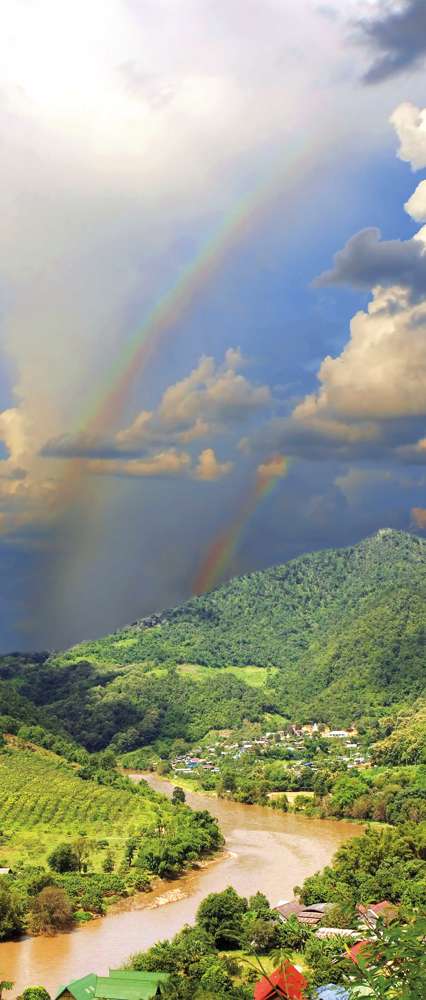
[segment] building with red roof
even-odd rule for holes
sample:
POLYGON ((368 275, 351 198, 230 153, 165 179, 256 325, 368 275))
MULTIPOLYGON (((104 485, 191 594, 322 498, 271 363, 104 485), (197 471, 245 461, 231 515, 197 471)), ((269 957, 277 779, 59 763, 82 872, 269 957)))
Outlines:
POLYGON ((358 959, 368 960, 371 943, 371 941, 367 940, 363 940, 358 942, 349 949, 348 953, 348 957, 356 964, 358 964, 358 959))
POLYGON ((264 977, 256 986, 254 992, 254 1000, 277 1000, 277 997, 281 997, 285 1000, 306 1000, 308 983, 304 976, 300 973, 296 967, 289 963, 283 963, 283 965, 276 969, 269 975, 264 977))

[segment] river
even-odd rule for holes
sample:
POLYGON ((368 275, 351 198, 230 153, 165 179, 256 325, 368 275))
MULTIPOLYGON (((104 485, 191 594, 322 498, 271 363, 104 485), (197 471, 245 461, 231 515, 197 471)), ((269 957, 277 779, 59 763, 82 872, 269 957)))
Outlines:
MULTIPOLYGON (((159 939, 172 936, 186 924, 193 921, 198 905, 204 896, 233 885, 239 893, 248 896, 259 890, 265 893, 272 904, 292 897, 293 886, 300 884, 310 874, 326 865, 342 842, 358 834, 361 828, 355 824, 343 821, 323 820, 290 814, 283 814, 266 807, 245 805, 192 792, 187 794, 187 801, 193 808, 209 810, 218 820, 225 839, 225 854, 218 859, 174 882, 163 882, 153 891, 124 901, 104 918, 97 919, 72 932, 51 937, 28 937, 0 944, 0 979, 12 979, 16 989, 4 997, 9 1000, 29 985, 44 985, 53 996, 59 986, 90 972, 104 974, 123 963, 132 953, 145 949, 159 939)), ((170 794, 173 786, 163 779, 149 775, 148 781, 156 790, 170 794)), ((132 774, 133 780, 141 780, 142 775, 132 774)))

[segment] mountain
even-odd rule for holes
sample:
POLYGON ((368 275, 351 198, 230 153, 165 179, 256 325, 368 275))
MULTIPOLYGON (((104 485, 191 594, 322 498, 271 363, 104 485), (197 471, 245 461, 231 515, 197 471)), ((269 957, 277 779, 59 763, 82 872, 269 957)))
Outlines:
POLYGON ((271 714, 300 719, 313 717, 336 725, 362 716, 382 714, 391 706, 405 706, 420 697, 425 687, 426 541, 410 534, 386 529, 350 548, 307 554, 286 564, 236 578, 208 594, 193 598, 180 606, 148 617, 100 640, 81 644, 40 664, 21 663, 20 657, 5 658, 0 675, 18 703, 35 706, 56 725, 90 749, 98 749, 112 741, 118 749, 128 750, 158 738, 201 738, 209 729, 233 726, 271 714))

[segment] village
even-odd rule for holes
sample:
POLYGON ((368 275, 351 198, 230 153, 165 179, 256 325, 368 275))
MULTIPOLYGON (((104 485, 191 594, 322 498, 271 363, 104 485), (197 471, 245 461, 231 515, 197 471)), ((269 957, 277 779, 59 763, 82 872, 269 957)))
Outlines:
MULTIPOLYGON (((368 906, 358 905, 356 927, 350 929, 327 927, 327 912, 333 909, 333 904, 321 903, 305 906, 294 900, 279 903, 273 911, 284 925, 295 920, 303 927, 312 931, 319 940, 332 940, 335 947, 340 945, 344 959, 355 966, 368 964, 370 947, 375 934, 381 926, 389 926, 398 916, 398 908, 386 900, 368 906)), ((91 973, 69 983, 58 990, 54 1000, 151 1000, 162 995, 165 987, 171 978, 170 973, 162 971, 130 970, 109 970, 109 976, 101 976, 91 973)), ((284 957, 278 966, 264 973, 253 985, 253 1000, 273 1000, 278 997, 284 1000, 306 1000, 308 989, 311 1000, 349 1000, 349 992, 340 984, 330 982, 311 991, 302 964, 284 957)), ((364 987, 360 987, 360 991, 350 995, 362 997, 373 995, 364 987)))
POLYGON ((177 776, 196 777, 206 771, 217 775, 224 764, 233 764, 239 761, 280 760, 317 770, 317 765, 312 758, 326 756, 329 762, 333 761, 339 765, 339 769, 361 769, 368 766, 368 753, 361 745, 356 727, 352 726, 347 729, 332 729, 321 723, 313 722, 302 725, 291 724, 280 730, 261 732, 251 736, 237 734, 229 730, 220 731, 211 742, 204 740, 205 745, 198 745, 190 750, 171 759, 171 769, 177 776))

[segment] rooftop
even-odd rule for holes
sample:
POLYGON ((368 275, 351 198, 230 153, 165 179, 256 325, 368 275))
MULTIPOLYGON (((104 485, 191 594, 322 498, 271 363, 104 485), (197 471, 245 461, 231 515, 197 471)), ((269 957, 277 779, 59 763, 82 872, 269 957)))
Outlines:
POLYGON ((109 976, 98 976, 94 974, 89 974, 81 979, 73 981, 66 986, 61 987, 56 996, 55 1000, 62 996, 65 991, 70 993, 76 1000, 150 1000, 160 994, 160 985, 168 980, 169 974, 158 972, 110 970, 109 976))

